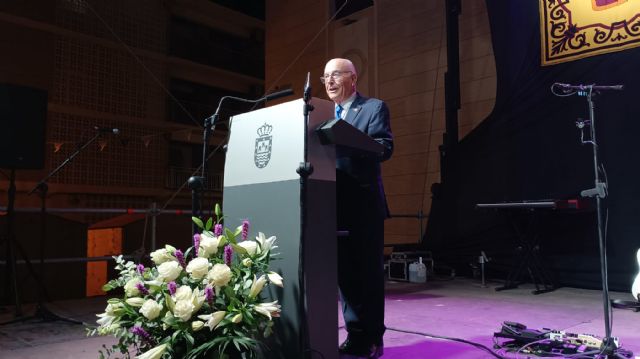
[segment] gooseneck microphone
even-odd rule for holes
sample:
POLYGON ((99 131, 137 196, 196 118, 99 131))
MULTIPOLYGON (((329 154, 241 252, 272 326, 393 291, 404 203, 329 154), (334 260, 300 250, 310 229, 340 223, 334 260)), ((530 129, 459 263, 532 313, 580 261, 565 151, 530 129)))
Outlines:
POLYGON ((206 121, 213 129, 217 123, 220 109, 222 104, 225 100, 234 100, 249 103, 258 103, 264 101, 269 101, 288 96, 294 93, 292 89, 286 89, 284 90, 278 91, 264 96, 255 100, 251 100, 232 96, 225 96, 220 99, 218 106, 215 113, 213 115, 206 119, 206 121))
POLYGON ((574 85, 562 83, 555 83, 554 85, 565 89, 581 91, 591 90, 596 91, 611 90, 620 91, 624 89, 624 85, 598 85, 594 84, 586 85, 581 84, 577 85, 574 85))

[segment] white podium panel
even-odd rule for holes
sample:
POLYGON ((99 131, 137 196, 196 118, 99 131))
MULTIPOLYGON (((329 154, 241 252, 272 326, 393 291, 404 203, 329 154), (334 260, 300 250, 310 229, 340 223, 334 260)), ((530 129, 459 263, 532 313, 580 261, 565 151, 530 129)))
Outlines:
POLYGON ((261 231, 270 236, 275 235, 281 260, 271 261, 272 268, 284 277, 284 288, 270 287, 270 300, 278 299, 282 307, 281 317, 274 320, 275 324, 274 336, 264 357, 271 359, 300 359, 307 350, 322 354, 325 359, 337 359, 338 334, 337 303, 337 265, 335 199, 335 150, 333 145, 321 145, 315 129, 323 122, 333 118, 334 103, 313 97, 314 110, 310 113, 309 130, 307 134, 308 160, 315 170, 307 181, 306 197, 302 200, 300 176, 296 172, 304 158, 304 130, 303 101, 297 100, 235 116, 231 123, 231 134, 225 162, 223 205, 225 224, 229 227, 240 225, 243 219, 248 219, 252 226, 251 232, 261 231), (306 349, 301 347, 301 336, 308 327, 308 340, 306 349), (304 272, 305 287, 303 293, 300 285, 300 272, 304 272), (301 213, 306 208, 306 219, 303 224, 301 213), (306 311, 301 308, 306 295, 306 311), (304 244, 300 241, 304 232, 304 244))

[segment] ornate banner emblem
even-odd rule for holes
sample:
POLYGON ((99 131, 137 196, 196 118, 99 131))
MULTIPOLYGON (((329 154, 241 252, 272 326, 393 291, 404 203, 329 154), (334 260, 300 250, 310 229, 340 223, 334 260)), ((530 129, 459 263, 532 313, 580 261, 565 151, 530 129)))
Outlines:
POLYGON ((640 45, 640 1, 614 0, 539 0, 540 10, 541 54, 542 65, 550 65, 610 52, 625 50, 640 45))
POLYGON ((266 123, 257 129, 258 136, 255 141, 254 162, 257 168, 263 168, 267 166, 270 160, 271 155, 272 143, 272 136, 270 135, 272 131, 272 126, 266 123))

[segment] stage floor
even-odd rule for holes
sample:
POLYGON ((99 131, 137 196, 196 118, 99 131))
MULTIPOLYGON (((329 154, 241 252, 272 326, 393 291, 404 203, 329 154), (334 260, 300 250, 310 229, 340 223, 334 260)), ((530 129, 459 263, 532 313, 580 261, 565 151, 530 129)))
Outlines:
MULTIPOLYGON (((560 288, 553 292, 537 295, 531 295, 532 286, 525 285, 518 288, 499 292, 493 290, 501 283, 489 283, 487 288, 481 287, 479 282, 469 279, 457 278, 452 280, 430 281, 424 284, 387 282, 386 309, 385 359, 430 358, 478 359, 495 357, 480 349, 468 344, 447 340, 431 338, 427 335, 457 338, 478 343, 491 348, 493 344, 493 333, 500 330, 502 321, 512 321, 521 323, 532 329, 550 328, 575 333, 586 333, 600 336, 604 335, 602 295, 600 291, 569 288, 560 288)), ((47 322, 29 320, 0 326, 0 358, 8 359, 57 358, 96 358, 98 350, 104 345, 109 346, 116 341, 112 338, 98 337, 86 338, 84 327, 59 321, 47 322)), ((620 339, 623 348, 634 352, 634 358, 640 358, 640 313, 627 310, 613 309, 613 335, 620 339)), ((59 315, 87 322, 95 322, 95 314, 103 311, 106 301, 104 297, 46 303, 47 308, 59 315)), ((0 322, 5 322, 14 318, 15 313, 12 307, 0 308, 0 322)), ((610 298, 630 300, 631 294, 613 292, 610 298)), ((33 313, 33 305, 23 305, 23 313, 33 313)), ((343 340, 346 335, 341 326, 339 339, 343 340)), ((528 357, 520 353, 520 358, 528 357)))

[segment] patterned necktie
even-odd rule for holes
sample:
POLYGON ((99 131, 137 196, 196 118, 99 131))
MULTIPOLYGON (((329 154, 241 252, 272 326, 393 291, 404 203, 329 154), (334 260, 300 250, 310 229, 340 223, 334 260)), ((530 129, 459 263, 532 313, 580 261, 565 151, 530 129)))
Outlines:
POLYGON ((335 110, 336 116, 337 119, 341 119, 342 118, 341 116, 343 109, 344 108, 340 105, 338 105, 335 110))

